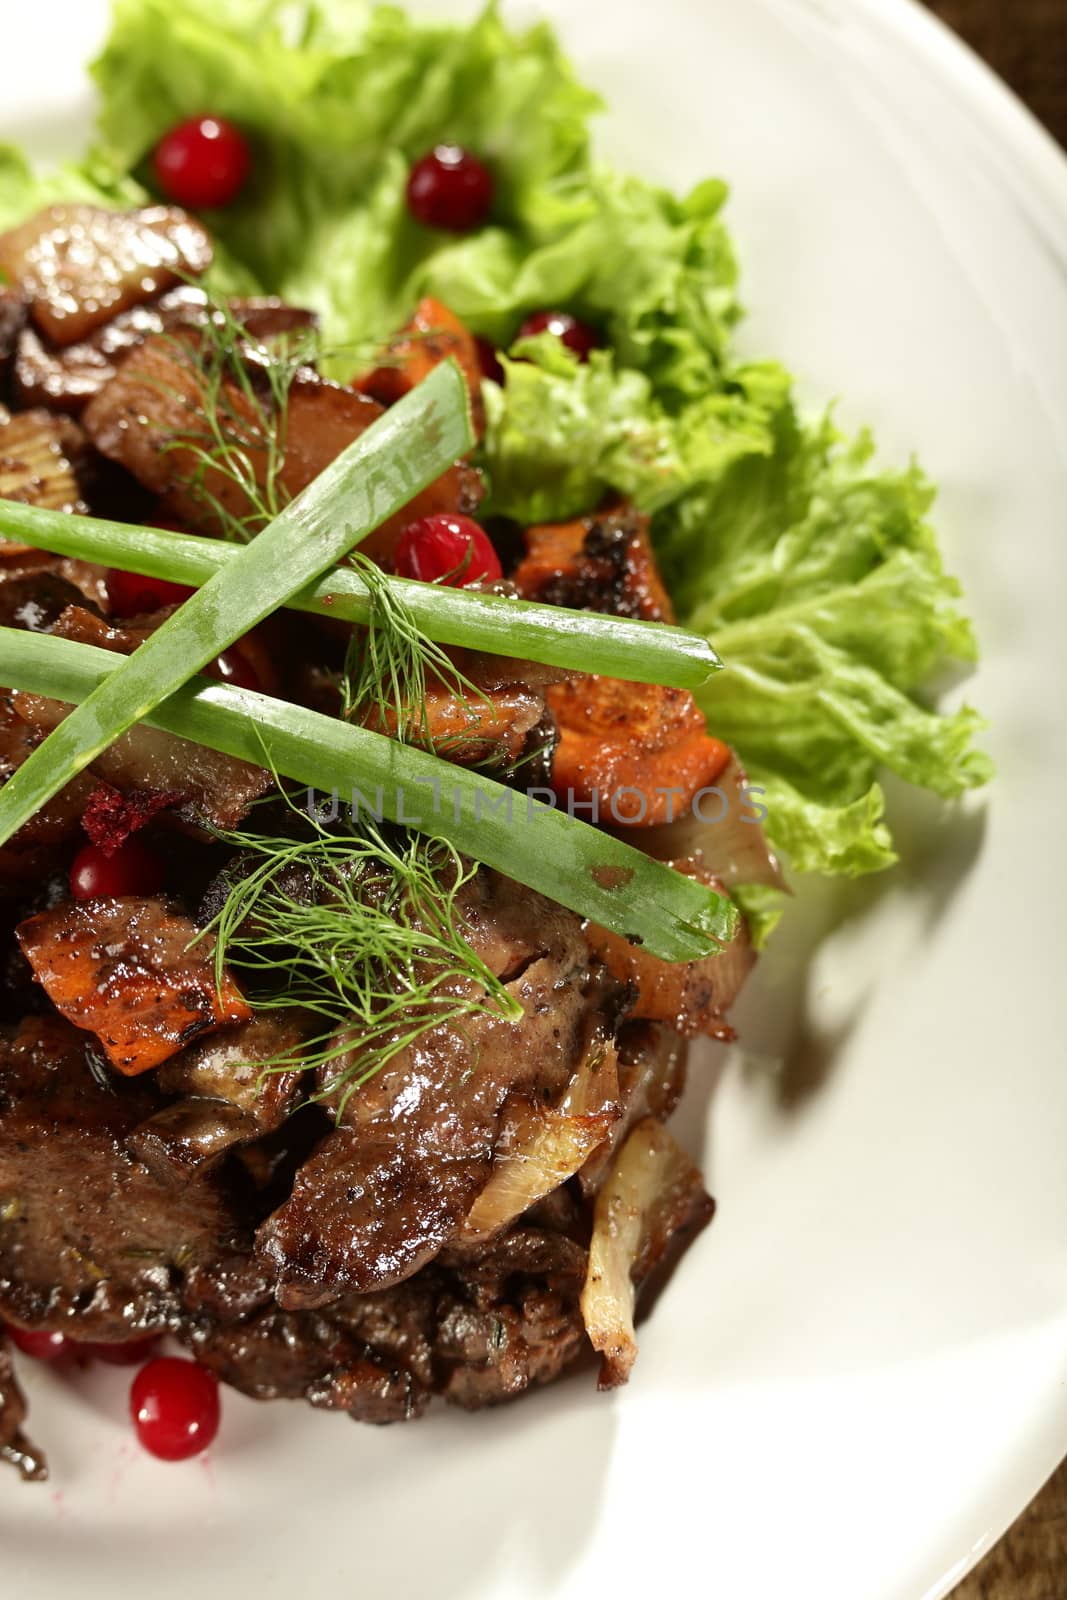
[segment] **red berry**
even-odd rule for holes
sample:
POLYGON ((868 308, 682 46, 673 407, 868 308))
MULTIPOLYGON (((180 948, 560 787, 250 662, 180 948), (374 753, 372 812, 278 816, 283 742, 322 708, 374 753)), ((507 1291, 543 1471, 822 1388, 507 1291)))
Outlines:
POLYGON ((174 1357, 160 1357, 149 1362, 133 1380, 130 1393, 130 1411, 140 1443, 147 1451, 160 1459, 170 1461, 183 1460, 200 1453, 209 1446, 217 1434, 220 1417, 218 1382, 212 1374, 194 1362, 174 1357))
POLYGON ((209 678, 218 678, 219 683, 227 683, 237 690, 255 690, 262 694, 267 693, 273 678, 269 660, 253 634, 248 634, 211 661, 204 669, 209 678))
POLYGON ((479 227, 487 218, 492 204, 494 185, 491 172, 477 157, 457 145, 441 144, 420 159, 412 168, 407 185, 407 204, 416 220, 427 227, 456 232, 466 232, 479 227))
POLYGON ((425 517, 408 525, 401 534, 395 553, 395 567, 398 575, 427 582, 441 581, 447 586, 462 587, 483 579, 494 580, 502 577, 502 569, 496 553, 485 531, 467 516, 442 513, 425 517))
POLYGON ((592 351, 600 346, 601 341, 595 331, 566 312, 545 310, 533 314, 524 321, 519 330, 517 338, 533 337, 547 331, 559 337, 562 343, 576 355, 581 362, 587 362, 592 351))
POLYGON ((129 837, 110 855, 92 843, 79 851, 72 864, 69 877, 71 896, 77 900, 134 895, 150 895, 162 888, 165 880, 164 864, 159 856, 135 837, 129 837))
POLYGON ((169 199, 182 206, 198 210, 224 207, 235 200, 247 181, 251 168, 251 153, 245 137, 233 123, 211 116, 201 116, 186 121, 171 129, 158 143, 152 158, 157 185, 169 199))
POLYGON ((478 335, 475 340, 477 349, 480 369, 484 377, 503 386, 505 380, 505 375, 495 347, 491 342, 478 335))
POLYGON ((126 618, 150 613, 166 607, 182 603, 194 593, 194 589, 157 578, 138 575, 118 569, 109 569, 106 575, 106 583, 110 612, 115 618, 126 618))
POLYGON ((41 1330, 27 1330, 9 1325, 6 1330, 14 1346, 24 1354, 35 1359, 52 1363, 67 1359, 71 1354, 74 1347, 69 1339, 61 1333, 41 1330))
POLYGON ((154 1335, 145 1338, 110 1344, 106 1343, 88 1342, 79 1343, 77 1347, 78 1353, 111 1365, 139 1365, 150 1357, 158 1341, 154 1335))

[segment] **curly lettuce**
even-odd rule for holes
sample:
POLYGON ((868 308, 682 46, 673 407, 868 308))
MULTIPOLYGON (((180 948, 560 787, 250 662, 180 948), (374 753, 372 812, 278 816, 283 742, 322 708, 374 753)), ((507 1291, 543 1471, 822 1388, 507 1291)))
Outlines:
POLYGON ((973 662, 976 643, 926 517, 933 493, 918 469, 879 471, 868 438, 841 439, 827 419, 800 420, 787 374, 772 363, 738 364, 731 347, 739 312, 736 263, 722 214, 728 190, 712 179, 684 196, 603 169, 593 157, 589 127, 600 102, 576 77, 548 26, 510 32, 492 5, 469 26, 428 24, 363 0, 117 0, 111 37, 93 70, 101 97, 98 144, 87 163, 38 181, 14 151, 0 149, 0 227, 57 197, 131 205, 151 190, 151 149, 174 122, 208 108, 241 123, 255 146, 254 180, 236 205, 208 218, 220 245, 214 283, 220 292, 261 289, 313 306, 322 315, 335 376, 351 374, 422 295, 434 294, 505 350, 529 311, 559 305, 597 326, 606 347, 584 366, 545 336, 511 349, 505 386, 486 385, 489 426, 484 453, 493 513, 525 523, 569 518, 591 510, 608 494, 624 494, 652 515, 654 535, 682 620, 711 637, 728 665, 703 694, 713 731, 731 742, 766 795, 768 833, 797 869, 858 875, 895 860, 878 774, 888 770, 949 800, 987 781, 992 768, 974 742, 982 722, 968 706, 942 715, 922 691, 946 662, 973 662), (409 218, 404 190, 411 161, 442 139, 467 144, 492 163, 497 191, 491 224, 466 237, 430 233, 409 218))

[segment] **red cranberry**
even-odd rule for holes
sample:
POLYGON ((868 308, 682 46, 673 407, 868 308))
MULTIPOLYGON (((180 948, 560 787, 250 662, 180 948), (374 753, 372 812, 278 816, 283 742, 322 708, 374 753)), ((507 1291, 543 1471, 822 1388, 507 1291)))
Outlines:
POLYGON ((394 554, 397 575, 427 582, 443 581, 446 586, 462 587, 483 579, 494 580, 502 577, 502 569, 496 553, 487 535, 479 525, 466 516, 443 513, 425 517, 408 525, 401 534, 394 554))
POLYGON ((39 1330, 27 1330, 9 1325, 6 1330, 12 1342, 19 1351, 32 1358, 50 1363, 54 1363, 69 1358, 74 1348, 71 1341, 62 1333, 39 1330))
POLYGON ((407 186, 408 207, 416 220, 427 227, 456 232, 471 231, 485 222, 491 208, 494 186, 491 172, 476 156, 458 146, 441 144, 420 159, 411 170, 407 186))
POLYGON ((533 337, 544 332, 552 333, 583 362, 587 362, 592 351, 600 346, 601 341, 595 331, 566 312, 550 310, 545 310, 533 314, 524 321, 519 330, 517 338, 533 337))
POLYGON ((106 583, 110 612, 116 619, 142 615, 181 603, 195 593, 194 589, 162 579, 138 575, 118 569, 109 569, 106 575, 106 583))
POLYGON ((490 341, 478 335, 475 340, 480 368, 484 377, 503 386, 505 380, 505 374, 494 345, 490 341))
POLYGON ((211 116, 201 116, 186 121, 171 129, 158 143, 152 158, 157 185, 170 200, 189 209, 213 209, 226 206, 235 200, 247 181, 251 168, 251 153, 244 135, 232 122, 211 116))
POLYGON ((206 674, 228 685, 243 689, 262 691, 262 685, 259 675, 244 652, 235 646, 224 651, 211 663, 205 669, 206 674))
POLYGON ((139 1365, 149 1359, 158 1341, 154 1335, 149 1337, 112 1344, 92 1342, 84 1342, 77 1345, 78 1353, 111 1365, 139 1365))
POLYGON ((79 900, 130 895, 150 895, 162 888, 165 880, 164 864, 159 856, 135 837, 129 837, 110 856, 94 844, 87 845, 75 856, 69 874, 70 891, 73 898, 79 900))
POLYGON ((220 1417, 220 1405, 217 1379, 204 1368, 191 1361, 170 1357, 160 1357, 149 1362, 134 1378, 130 1393, 130 1410, 139 1440, 147 1451, 160 1459, 170 1461, 183 1460, 200 1453, 209 1446, 217 1434, 220 1417))

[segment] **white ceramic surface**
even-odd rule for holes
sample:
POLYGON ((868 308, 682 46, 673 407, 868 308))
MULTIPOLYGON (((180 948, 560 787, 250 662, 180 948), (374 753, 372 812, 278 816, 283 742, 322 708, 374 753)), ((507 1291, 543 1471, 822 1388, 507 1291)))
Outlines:
MULTIPOLYGON (((681 1122, 692 1148, 702 1148, 721 1210, 647 1323, 633 1385, 609 1400, 580 1377, 504 1411, 376 1432, 294 1406, 267 1408, 228 1397, 224 1437, 205 1461, 174 1469, 139 1456, 122 1417, 123 1374, 102 1370, 71 1394, 47 1374, 30 1373, 34 1433, 49 1447, 54 1480, 42 1490, 0 1481, 0 1583, 17 1600, 150 1592, 157 1597, 361 1593, 462 1600, 542 1600, 696 1592, 733 1600, 937 1600, 1025 1505, 1067 1446, 1067 1083, 1063 996, 1067 773, 1062 683, 1067 675, 1067 163, 1009 95, 926 15, 904 0, 543 0, 511 10, 555 16, 584 72, 614 104, 601 140, 615 160, 677 184, 721 172, 736 185, 730 215, 746 271, 746 350, 785 357, 814 405, 842 393, 846 420, 872 422, 890 459, 916 449, 943 487, 938 520, 981 626, 985 662, 966 693, 989 713, 1000 779, 986 800, 955 812, 893 793, 906 861, 882 882, 837 893, 809 884, 741 1009, 743 1036, 712 1096, 713 1067, 698 1075, 681 1122)), ((0 128, 48 157, 71 147, 88 102, 78 68, 102 30, 103 0, 1 1, 0 128)))

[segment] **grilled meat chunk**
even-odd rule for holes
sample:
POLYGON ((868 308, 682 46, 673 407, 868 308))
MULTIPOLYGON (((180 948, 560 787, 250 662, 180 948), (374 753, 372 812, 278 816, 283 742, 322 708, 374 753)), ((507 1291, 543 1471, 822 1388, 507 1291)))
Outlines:
POLYGON ((242 1025, 214 1033, 159 1067, 156 1080, 162 1092, 181 1096, 134 1131, 129 1145, 154 1171, 198 1172, 218 1163, 228 1150, 279 1129, 296 1107, 302 1076, 299 1068, 263 1065, 297 1053, 307 1030, 294 1012, 261 1013, 242 1025))
POLYGON ((159 1102, 151 1083, 112 1080, 93 1065, 87 1036, 54 1017, 25 1020, 13 1039, 0 1041, 0 1316, 16 1325, 66 1332, 84 1340, 118 1341, 171 1325, 178 1313, 184 1276, 199 1263, 225 1261, 242 1240, 232 1197, 220 1179, 161 1183, 126 1148, 127 1135, 159 1102))
MULTIPOLYGON (((84 495, 86 441, 77 424, 67 418, 56 417, 36 408, 10 417, 0 412, 0 497, 58 511, 86 513, 84 495)), ((5 553, 7 560, 30 547, 8 547, 5 553)))
POLYGON ((76 1026, 96 1034, 111 1064, 123 1075, 134 1076, 158 1066, 205 1033, 250 1019, 251 1010, 227 975, 216 989, 213 936, 205 935, 194 945, 197 926, 163 899, 129 896, 88 902, 66 902, 26 920, 16 930, 20 946, 57 1010, 76 1026))
MULTIPOLYGON (((206 314, 207 296, 198 288, 184 284, 150 303, 131 307, 94 330, 87 338, 70 345, 54 345, 33 327, 25 327, 18 336, 14 365, 15 394, 23 406, 38 405, 69 413, 79 411, 114 378, 123 359, 152 334, 161 334, 201 324, 206 314)), ((282 335, 311 329, 316 325, 314 314, 271 297, 231 301, 229 310, 251 338, 268 341, 282 335)))
POLYGON ((21 1430, 26 1418, 26 1403, 15 1377, 6 1343, 0 1331, 0 1459, 14 1465, 25 1481, 43 1481, 48 1475, 46 1459, 27 1439, 21 1430))
POLYGON ((209 266, 212 253, 209 237, 200 224, 177 208, 160 206, 124 213, 78 204, 51 206, 0 236, 0 269, 27 299, 33 324, 55 345, 66 346, 85 339, 92 331, 131 306, 145 302, 176 285, 183 275, 199 275, 209 266))
MULTIPOLYGON (((291 1197, 259 1231, 258 1250, 278 1271, 278 1301, 287 1308, 322 1305, 346 1292, 381 1289, 409 1277, 459 1233, 475 1198, 489 1177, 495 1150, 507 1141, 509 1129, 532 1103, 558 1103, 597 1029, 610 1032, 621 995, 592 964, 576 917, 494 873, 482 871, 462 889, 456 900, 472 947, 523 1009, 522 1019, 511 1023, 493 1011, 475 1012, 461 1026, 438 1026, 407 1045, 347 1101, 342 1124, 298 1172, 291 1197)), ((333 1071, 359 1067, 359 1042, 354 1037, 349 1059, 341 1058, 333 1071)), ((472 985, 457 982, 456 994, 475 996, 472 985)))
MULTIPOLYGON (((227 517, 245 521, 257 513, 234 476, 203 465, 195 451, 207 443, 203 419, 206 404, 205 381, 195 342, 152 335, 126 359, 117 375, 86 408, 83 424, 101 454, 123 465, 150 491, 164 496, 184 525, 213 534, 220 530, 219 506, 227 517)), ((283 502, 297 495, 382 414, 382 408, 370 398, 322 379, 309 368, 300 370, 289 387, 284 423, 275 415, 269 385, 264 381, 258 404, 252 404, 233 382, 224 382, 218 409, 230 443, 244 454, 262 490, 271 475, 271 443, 284 449, 284 458, 270 485, 276 498, 283 502)), ((475 509, 481 497, 481 476, 461 462, 415 498, 401 515, 377 530, 365 547, 375 557, 391 547, 406 522, 434 511, 475 509)), ((253 375, 258 356, 247 363, 253 375)))
POLYGON ((17 289, 0 284, 0 402, 5 398, 10 367, 13 359, 18 338, 26 318, 26 307, 24 299, 17 289))
MULTIPOLYGON (((93 787, 92 780, 80 774, 34 815, 0 850, 0 901, 10 894, 20 895, 46 873, 56 849, 77 836, 81 816, 93 787)), ((10 696, 0 696, 0 786, 24 762, 43 736, 24 722, 16 713, 10 696)))
POLYGON ((199 1360, 240 1391, 259 1399, 304 1398, 324 1409, 347 1411, 357 1421, 383 1422, 404 1420, 421 1414, 433 1393, 471 1410, 512 1398, 532 1385, 552 1381, 583 1346, 578 1300, 586 1267, 586 1250, 566 1236, 526 1220, 478 1251, 432 1263, 407 1280, 377 1293, 347 1296, 320 1310, 284 1311, 271 1302, 265 1281, 258 1296, 243 1304, 224 1278, 215 1290, 209 1272, 200 1274, 181 1335, 199 1360))
MULTIPOLYGON (((91 774, 123 790, 155 791, 183 797, 173 813, 183 822, 195 827, 204 822, 218 828, 233 828, 244 818, 253 802, 266 794, 274 782, 269 771, 141 723, 126 732, 101 753, 89 769, 91 774)), ((113 628, 83 607, 70 607, 61 614, 51 629, 57 636, 128 654, 150 629, 113 628)), ((40 739, 68 716, 70 708, 59 702, 19 691, 10 700, 18 715, 40 739)))

